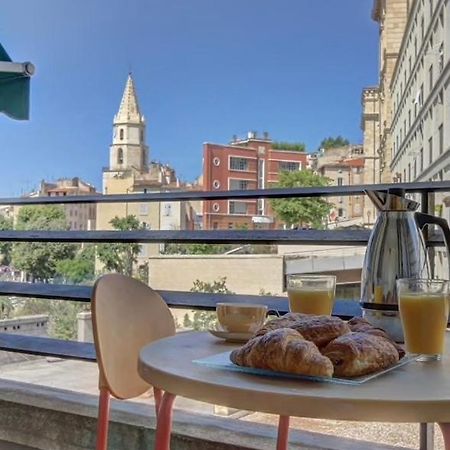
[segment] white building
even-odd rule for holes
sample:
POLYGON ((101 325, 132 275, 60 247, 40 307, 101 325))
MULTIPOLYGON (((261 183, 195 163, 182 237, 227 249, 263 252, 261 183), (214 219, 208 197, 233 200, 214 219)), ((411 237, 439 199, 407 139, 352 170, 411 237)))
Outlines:
POLYGON ((391 163, 391 170, 394 181, 401 182, 450 180, 450 2, 446 0, 414 0, 410 2, 408 19, 391 85, 392 99, 392 117, 393 155, 391 163))

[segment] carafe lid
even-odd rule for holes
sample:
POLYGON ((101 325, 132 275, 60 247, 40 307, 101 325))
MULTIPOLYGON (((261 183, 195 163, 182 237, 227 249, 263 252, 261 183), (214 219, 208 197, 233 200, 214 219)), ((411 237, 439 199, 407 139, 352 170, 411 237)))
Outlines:
POLYGON ((387 192, 383 191, 366 191, 366 193, 372 201, 378 210, 385 211, 414 211, 418 209, 419 203, 415 201, 405 198, 405 190, 401 188, 390 188, 387 192))

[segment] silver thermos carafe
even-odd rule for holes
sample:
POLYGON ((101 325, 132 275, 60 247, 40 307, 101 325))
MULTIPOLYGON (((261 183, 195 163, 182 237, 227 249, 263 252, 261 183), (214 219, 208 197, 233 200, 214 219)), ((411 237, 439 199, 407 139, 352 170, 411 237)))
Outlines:
POLYGON ((431 274, 427 251, 422 232, 425 225, 432 224, 440 226, 444 234, 447 250, 450 248, 450 229, 445 219, 422 213, 416 211, 419 203, 405 198, 403 189, 389 189, 388 192, 368 191, 367 194, 379 211, 378 217, 370 236, 363 264, 361 286, 361 304, 364 317, 375 326, 385 329, 397 342, 403 342, 403 335, 398 310, 398 304, 396 292, 396 280, 400 278, 430 278, 431 274))

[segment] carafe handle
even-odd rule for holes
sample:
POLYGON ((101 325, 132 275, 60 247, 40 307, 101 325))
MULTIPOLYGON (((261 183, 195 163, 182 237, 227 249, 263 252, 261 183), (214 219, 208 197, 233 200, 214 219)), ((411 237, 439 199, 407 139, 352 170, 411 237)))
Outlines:
POLYGON ((417 212, 415 214, 416 222, 421 230, 423 229, 425 225, 432 224, 438 225, 442 229, 444 236, 445 243, 447 248, 447 251, 450 252, 450 229, 447 220, 443 218, 423 213, 417 212))

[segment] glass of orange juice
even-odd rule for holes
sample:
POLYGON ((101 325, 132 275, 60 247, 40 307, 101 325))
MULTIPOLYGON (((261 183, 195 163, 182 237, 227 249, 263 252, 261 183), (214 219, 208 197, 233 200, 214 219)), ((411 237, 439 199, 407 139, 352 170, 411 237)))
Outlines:
POLYGON ((400 314, 405 342, 406 351, 412 355, 419 355, 418 359, 422 361, 439 360, 443 356, 445 345, 445 331, 447 326, 449 311, 449 304, 450 282, 443 280, 419 279, 398 279, 397 288, 400 314))
POLYGON ((321 315, 331 315, 333 308, 335 296, 336 277, 331 275, 311 275, 293 274, 287 276, 287 289, 290 311, 308 314, 321 315))

